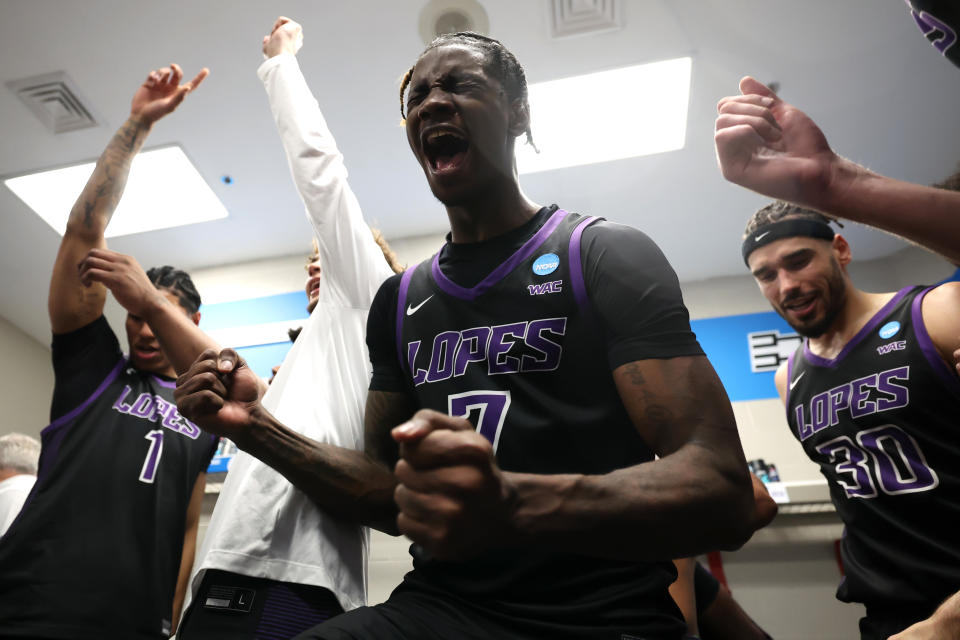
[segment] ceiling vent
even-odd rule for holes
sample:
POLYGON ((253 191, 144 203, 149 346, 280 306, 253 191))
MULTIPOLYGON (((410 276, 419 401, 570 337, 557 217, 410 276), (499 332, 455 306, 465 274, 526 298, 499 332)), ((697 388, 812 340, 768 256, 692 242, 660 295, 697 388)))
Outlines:
POLYGON ((621 6, 620 0, 550 0, 551 27, 552 37, 557 38, 585 35, 594 35, 621 29, 623 25, 621 6))
POLYGON ((475 0, 430 0, 422 10, 420 14, 419 29, 421 38, 425 44, 429 44, 438 36, 448 33, 453 33, 463 31, 471 31, 487 35, 489 31, 489 20, 486 12, 482 5, 475 0))
POLYGON ((96 126, 97 123, 90 110, 82 102, 75 84, 65 72, 56 72, 8 82, 7 85, 47 128, 55 134, 96 126))

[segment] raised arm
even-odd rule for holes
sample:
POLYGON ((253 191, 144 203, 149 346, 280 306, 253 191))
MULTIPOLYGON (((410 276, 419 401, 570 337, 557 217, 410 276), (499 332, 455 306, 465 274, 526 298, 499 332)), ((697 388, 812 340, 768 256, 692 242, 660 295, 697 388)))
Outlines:
POLYGON ((740 83, 741 95, 724 98, 719 102, 715 138, 718 161, 724 177, 735 183, 765 195, 784 200, 831 215, 867 224, 901 236, 936 252, 956 264, 960 264, 960 193, 906 182, 879 175, 836 154, 817 125, 803 112, 782 100, 763 84, 747 76, 740 83))
MULTIPOLYGON (((118 303, 131 314, 147 322, 160 344, 162 350, 178 374, 185 373, 200 353, 207 349, 219 350, 217 343, 199 328, 200 312, 188 316, 183 309, 173 303, 151 283, 143 269, 133 257, 106 249, 91 249, 79 264, 80 282, 87 287, 102 285, 109 289, 118 303)), ((261 392, 266 390, 265 382, 261 387, 261 392)))
POLYGON ((395 482, 391 470, 396 458, 396 448, 389 441, 390 428, 410 417, 412 409, 406 396, 400 393, 370 392, 365 410, 366 452, 316 442, 280 423, 259 404, 257 387, 259 380, 234 351, 227 349, 221 352, 207 351, 178 380, 175 395, 180 412, 206 431, 229 438, 244 450, 279 472, 312 499, 327 513, 396 535, 396 507, 393 501, 395 482))
POLYGON ((300 70, 296 56, 303 43, 303 27, 288 18, 279 17, 269 35, 263 37, 263 51, 267 59, 257 71, 263 82, 297 190, 302 200, 318 241, 321 265, 324 270, 321 287, 328 290, 339 304, 357 308, 368 308, 381 282, 392 274, 363 217, 359 203, 348 183, 343 157, 321 111, 300 70))
POLYGON ((205 68, 191 82, 181 85, 182 72, 179 66, 173 65, 150 73, 133 97, 130 116, 113 137, 99 159, 92 175, 71 211, 54 266, 48 298, 48 308, 53 334, 63 334, 91 323, 103 312, 106 290, 102 285, 83 286, 76 267, 92 248, 106 248, 104 232, 122 195, 133 158, 140 149, 155 122, 175 109, 190 91, 200 84, 208 72, 205 68))

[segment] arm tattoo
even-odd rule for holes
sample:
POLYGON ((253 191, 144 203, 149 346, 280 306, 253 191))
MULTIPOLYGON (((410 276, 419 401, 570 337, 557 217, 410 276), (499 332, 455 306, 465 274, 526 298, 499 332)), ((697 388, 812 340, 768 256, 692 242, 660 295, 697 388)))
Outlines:
POLYGON ((82 194, 74 206, 68 223, 81 223, 84 229, 105 228, 113 214, 125 187, 132 160, 144 142, 149 131, 150 127, 144 123, 131 118, 124 123, 114 136, 98 160, 96 167, 82 194))
POLYGON ((677 419, 676 415, 669 407, 662 403, 661 398, 651 390, 649 385, 641 370, 639 363, 633 362, 627 364, 625 370, 629 377, 632 385, 641 393, 643 400, 643 420, 657 430, 667 426, 677 419))

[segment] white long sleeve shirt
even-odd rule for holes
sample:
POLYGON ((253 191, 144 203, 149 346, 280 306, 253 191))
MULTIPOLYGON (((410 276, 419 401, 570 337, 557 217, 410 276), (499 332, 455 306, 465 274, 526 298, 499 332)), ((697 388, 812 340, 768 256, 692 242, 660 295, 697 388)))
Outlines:
MULTIPOLYGON (((342 157, 293 55, 280 55, 264 61, 257 72, 263 81, 293 176, 318 240, 322 271, 318 304, 264 397, 263 405, 282 423, 312 439, 358 450, 363 447, 363 412, 371 368, 365 341, 365 325, 369 307, 378 287, 392 273, 361 214, 359 204, 347 181, 347 172, 342 157)), ((192 592, 200 586, 199 572, 213 568, 249 576, 324 587, 333 591, 346 611, 366 604, 368 536, 367 528, 330 518, 280 474, 243 451, 232 462, 192 573, 192 592)))

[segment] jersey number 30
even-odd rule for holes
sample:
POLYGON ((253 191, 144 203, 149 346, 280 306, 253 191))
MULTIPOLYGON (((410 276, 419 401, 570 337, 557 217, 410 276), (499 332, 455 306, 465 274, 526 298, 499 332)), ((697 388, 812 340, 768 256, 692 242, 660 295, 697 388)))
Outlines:
POLYGON ((827 457, 833 465, 836 479, 844 488, 848 498, 875 498, 879 490, 888 495, 895 495, 928 491, 938 486, 939 480, 935 471, 926 464, 925 458, 917 443, 911 436, 895 425, 889 424, 856 433, 856 444, 846 435, 817 446, 816 450, 827 457))

